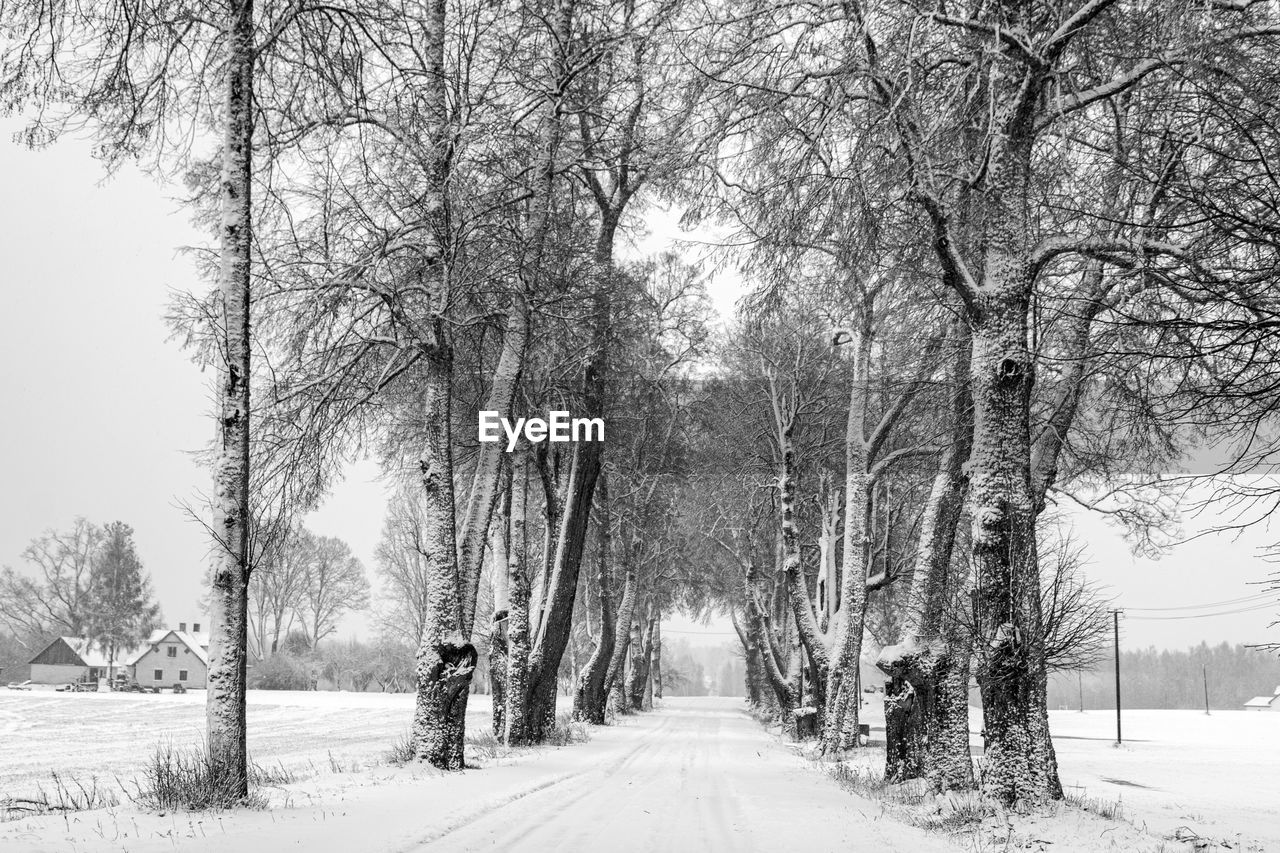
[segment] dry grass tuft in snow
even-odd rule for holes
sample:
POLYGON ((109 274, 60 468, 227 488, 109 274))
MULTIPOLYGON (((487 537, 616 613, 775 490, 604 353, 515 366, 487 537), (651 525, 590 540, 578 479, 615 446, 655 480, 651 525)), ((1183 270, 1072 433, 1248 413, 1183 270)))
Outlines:
POLYGON ((410 763, 414 758, 414 751, 411 736, 407 733, 398 737, 392 744, 385 756, 387 763, 396 767, 402 767, 410 763))
POLYGON ((1090 796, 1079 790, 1067 789, 1064 793, 1064 800, 1069 804, 1075 807, 1098 816, 1106 820, 1125 820, 1123 805, 1118 799, 1114 800, 1102 797, 1090 796))
POLYGON ((1127 820, 1119 802, 1073 790, 1062 803, 1024 815, 1004 810, 975 791, 932 793, 923 779, 894 783, 885 780, 882 772, 868 765, 869 754, 855 751, 846 759, 828 763, 816 755, 809 756, 851 794, 880 803, 885 812, 904 824, 947 836, 969 853, 1004 853, 1011 850, 1051 850, 1057 853, 1095 853, 1102 850, 1117 853, 1170 853, 1184 850, 1182 839, 1157 837, 1127 820))
POLYGON ((229 780, 213 772, 207 752, 203 748, 179 749, 169 744, 155 748, 139 779, 134 781, 134 790, 129 797, 141 808, 164 813, 179 810, 202 811, 219 811, 236 807, 265 808, 269 802, 261 788, 283 786, 297 781, 295 775, 281 766, 267 768, 254 764, 249 767, 249 794, 243 797, 237 794, 229 780))
POLYGON ((572 744, 589 742, 591 738, 590 730, 587 724, 580 721, 573 720, 570 712, 561 711, 557 716, 556 724, 549 737, 547 743, 553 746, 567 746, 572 744))
POLYGON ((118 798, 112 788, 100 787, 96 777, 90 777, 88 782, 54 772, 51 786, 38 785, 34 794, 24 797, 10 797, 0 796, 0 820, 10 820, 46 814, 84 811, 118 805, 118 798))

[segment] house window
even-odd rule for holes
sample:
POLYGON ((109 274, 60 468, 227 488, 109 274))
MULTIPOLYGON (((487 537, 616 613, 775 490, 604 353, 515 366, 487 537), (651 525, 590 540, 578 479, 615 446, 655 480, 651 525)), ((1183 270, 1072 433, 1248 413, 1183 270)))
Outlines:
POLYGON ((157 668, 154 672, 154 681, 163 681, 163 670, 157 668))
POLYGON ((177 656, 177 646, 167 646, 167 657, 173 658, 177 656))
POLYGON ((184 682, 188 680, 188 670, 180 670, 178 679, 180 682, 184 682))

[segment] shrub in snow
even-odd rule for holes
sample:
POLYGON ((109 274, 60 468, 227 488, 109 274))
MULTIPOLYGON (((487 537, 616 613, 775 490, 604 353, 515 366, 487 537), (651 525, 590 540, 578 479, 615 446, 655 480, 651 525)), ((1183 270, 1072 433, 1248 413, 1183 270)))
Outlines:
POLYGON ((270 769, 251 763, 248 768, 249 794, 243 798, 236 793, 237 787, 229 777, 214 772, 208 753, 204 748, 181 750, 169 745, 157 747, 143 770, 141 781, 135 781, 135 790, 130 799, 143 808, 163 812, 177 810, 214 811, 237 807, 265 808, 268 800, 259 789, 294 782, 293 775, 281 767, 270 769))

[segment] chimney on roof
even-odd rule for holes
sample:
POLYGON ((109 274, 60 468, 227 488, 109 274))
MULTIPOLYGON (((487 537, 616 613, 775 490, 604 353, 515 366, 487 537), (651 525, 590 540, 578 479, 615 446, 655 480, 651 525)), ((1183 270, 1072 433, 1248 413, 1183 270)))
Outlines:
POLYGON ((183 622, 179 622, 179 632, 186 632, 187 628, 187 623, 183 622))
POLYGON ((192 633, 198 634, 200 631, 200 623, 193 623, 192 628, 192 633))

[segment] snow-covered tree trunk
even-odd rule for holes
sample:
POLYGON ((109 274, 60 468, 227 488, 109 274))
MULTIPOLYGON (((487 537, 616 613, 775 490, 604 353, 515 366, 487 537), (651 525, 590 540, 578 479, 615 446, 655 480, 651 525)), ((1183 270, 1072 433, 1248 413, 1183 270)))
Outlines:
POLYGON ((489 643, 489 672, 493 730, 496 737, 503 739, 505 732, 507 657, 508 642, 507 637, 510 600, 510 571, 507 539, 511 522, 511 483, 499 503, 499 510, 493 522, 490 550, 490 556, 493 581, 493 607, 489 643))
POLYGON ((214 463, 212 591, 210 597, 211 624, 206 705, 207 738, 211 771, 228 789, 243 797, 248 793, 245 695, 248 617, 250 440, 250 361, 251 201, 253 116, 254 8, 252 0, 233 0, 227 21, 226 110, 222 156, 220 245, 221 258, 220 281, 224 362, 218 395, 219 451, 214 463))
POLYGON ((966 480, 964 473, 972 438, 972 403, 969 391, 969 339, 967 321, 956 322, 949 344, 951 403, 948 414, 950 438, 938 464, 928 500, 922 513, 911 588, 900 643, 884 647, 876 664, 887 676, 885 706, 886 728, 886 778, 897 781, 926 776, 937 790, 972 788, 973 784, 972 763, 968 746, 968 690, 969 660, 968 639, 959 632, 954 607, 963 590, 964 581, 954 559, 955 534, 960 518, 966 480))
POLYGON ((602 472, 596 496, 599 528, 597 568, 600 631, 592 653, 586 665, 575 696, 573 710, 573 718, 599 725, 604 723, 607 700, 606 678, 612 658, 615 642, 614 614, 610 597, 610 563, 612 539, 607 478, 602 472))
MULTIPOLYGON (((463 611, 462 616, 464 633, 469 635, 472 629, 487 539, 498 496, 504 445, 500 442, 480 443, 472 485, 462 523, 459 546, 459 566, 463 611)), ((522 294, 515 294, 508 309, 502 347, 485 404, 484 409, 498 412, 500 417, 509 417, 515 392, 523 366, 528 340, 528 307, 522 294)))
POLYGON ((464 767, 463 747, 467 696, 477 657, 476 649, 464 636, 458 578, 451 435, 452 359, 443 318, 437 317, 434 324, 434 343, 424 360, 425 366, 421 382, 423 405, 423 452, 419 463, 422 488, 422 543, 428 578, 427 619, 417 658, 417 697, 412 737, 417 757, 443 770, 457 770, 464 767))
MULTIPOLYGON (((558 671, 572 628, 572 619, 592 502, 603 459, 602 441, 574 443, 564 504, 560 514, 546 594, 542 601, 543 615, 539 623, 530 662, 530 692, 527 725, 533 742, 543 741, 554 726, 558 671)), ((593 323, 590 355, 583 376, 583 409, 585 416, 603 418, 605 414, 605 381, 608 365, 614 237, 617 221, 607 217, 601 225, 593 258, 596 291, 592 301, 593 323)))
POLYGON ((861 653, 867 601, 866 524, 871 484, 868 468, 867 446, 864 434, 871 337, 869 329, 865 329, 859 340, 851 389, 845 439, 845 499, 840 606, 836 616, 835 638, 826 684, 827 707, 821 736, 823 749, 830 751, 844 749, 857 744, 859 714, 861 699, 855 692, 861 653))
POLYGON ((509 582, 507 671, 505 680, 506 694, 503 740, 507 745, 528 743, 527 718, 528 684, 530 645, 530 586, 527 562, 527 507, 528 451, 521 447, 513 458, 512 465, 510 524, 508 540, 509 582))
POLYGON ((630 628, 634 614, 637 591, 637 575, 628 560, 621 599, 615 619, 613 649, 606 675, 604 686, 608 704, 618 713, 625 711, 625 666, 631 638, 630 628))
POLYGON ((746 698, 752 708, 769 706, 767 698, 769 694, 765 684, 766 679, 755 632, 743 624, 736 607, 730 610, 731 622, 743 649, 745 670, 744 683, 746 698))
POLYGON ((754 576, 749 572, 745 580, 746 600, 747 630, 754 633, 769 690, 774 699, 774 705, 785 734, 792 738, 796 738, 796 720, 793 712, 799 705, 799 697, 792 682, 787 676, 769 617, 756 601, 754 576))
POLYGON ((1029 184, 1030 141, 1027 134, 1015 133, 997 140, 990 160, 988 184, 983 194, 985 251, 982 285, 969 294, 973 337, 970 371, 974 408, 973 450, 970 459, 969 504, 975 609, 979 650, 977 675, 983 698, 986 748, 982 781, 984 792, 1001 802, 1037 804, 1062 797, 1056 762, 1048 732, 1045 665, 1035 533, 1036 503, 1031 487, 1030 406, 1036 366, 1028 344, 1028 322, 1033 276, 1028 259, 1028 228, 1025 199, 1029 184))
POLYGON ((627 690, 631 711, 647 710, 644 705, 645 696, 648 689, 652 646, 652 632, 653 620, 650 614, 643 623, 637 621, 633 627, 632 638, 632 667, 627 690))
POLYGON ((815 701, 820 707, 823 703, 825 678, 831 662, 826 643, 819 626, 808 590, 801 559, 799 539, 795 521, 795 451, 792 439, 794 419, 787 419, 775 401, 775 414, 778 419, 778 439, 780 447, 780 460, 778 480, 781 520, 780 538, 782 554, 782 569, 787 588, 787 595, 797 627, 798 637, 813 664, 813 672, 818 675, 811 687, 815 701))
POLYGON ((652 682, 652 698, 660 701, 663 697, 663 690, 661 656, 662 645, 661 634, 662 609, 658 608, 655 614, 653 626, 653 638, 651 654, 652 682))

